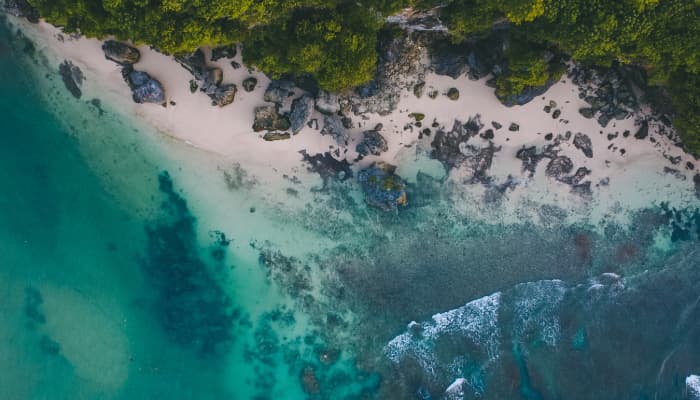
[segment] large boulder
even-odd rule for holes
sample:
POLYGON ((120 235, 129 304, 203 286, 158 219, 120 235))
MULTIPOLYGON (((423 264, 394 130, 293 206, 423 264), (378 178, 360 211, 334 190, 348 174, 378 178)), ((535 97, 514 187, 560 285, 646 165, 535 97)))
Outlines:
POLYGON ((342 146, 347 144, 349 138, 346 129, 343 127, 342 120, 339 116, 335 115, 325 115, 323 121, 323 127, 320 133, 323 135, 327 135, 331 136, 335 139, 336 143, 342 146))
POLYGON ((290 122, 286 117, 280 114, 276 105, 268 105, 255 108, 255 112, 254 123, 252 127, 255 132, 258 132, 263 130, 272 131, 287 131, 290 127, 290 122))
POLYGON ((140 53, 138 49, 124 43, 113 40, 108 40, 103 43, 102 48, 106 59, 113 61, 121 65, 131 65, 137 63, 140 58, 140 53))
POLYGON ((339 97, 335 94, 320 90, 315 100, 315 106, 318 111, 326 115, 336 114, 340 110, 339 97))
POLYGON ((363 132, 363 139, 356 147, 356 152, 362 156, 374 155, 379 156, 383 152, 388 151, 388 145, 386 139, 376 130, 369 130, 363 132))
POLYGON ((150 103, 163 104, 165 101, 165 92, 160 82, 153 78, 148 73, 141 71, 137 71, 130 67, 125 67, 122 71, 125 80, 132 91, 133 99, 136 103, 150 103))
POLYGON ((264 100, 267 102, 271 102, 277 104, 282 104, 290 95, 291 90, 294 86, 294 83, 288 80, 272 80, 268 86, 264 94, 264 100))
POLYGON ((312 97, 305 94, 292 102, 289 118, 291 126, 291 130, 293 134, 297 134, 304 126, 308 121, 311 115, 314 105, 314 101, 312 97))
POLYGON ((377 163, 358 173, 358 180, 362 188, 365 195, 365 201, 371 206, 379 208, 385 211, 396 211, 398 207, 407 205, 406 183, 399 176, 395 174, 395 167, 384 163, 377 163))
POLYGON ((237 86, 234 84, 224 84, 226 85, 217 86, 213 92, 208 95, 212 100, 212 104, 219 107, 223 107, 233 102, 235 98, 237 91, 237 86))

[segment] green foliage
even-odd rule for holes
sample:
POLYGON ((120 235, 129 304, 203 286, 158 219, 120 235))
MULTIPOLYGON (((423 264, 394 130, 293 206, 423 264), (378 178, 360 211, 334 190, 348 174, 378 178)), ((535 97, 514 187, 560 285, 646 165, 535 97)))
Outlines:
POLYGON ((253 30, 244 42, 244 60, 247 64, 254 65, 273 77, 289 74, 297 76, 307 74, 314 76, 322 88, 333 91, 349 88, 367 82, 372 78, 377 62, 376 44, 380 22, 365 9, 351 8, 342 10, 303 10, 296 13, 286 22, 262 26, 253 30))
POLYGON ((544 86, 549 81, 558 78, 562 71, 556 68, 556 65, 551 65, 544 57, 545 50, 538 46, 536 46, 516 40, 510 46, 506 52, 507 62, 507 67, 505 71, 496 78, 496 93, 499 98, 503 98, 521 93, 527 88, 544 86))
POLYGON ((696 154, 700 154, 700 74, 690 74, 683 72, 677 72, 671 75, 669 82, 669 89, 676 112, 676 117, 674 121, 674 125, 680 133, 685 147, 696 154))

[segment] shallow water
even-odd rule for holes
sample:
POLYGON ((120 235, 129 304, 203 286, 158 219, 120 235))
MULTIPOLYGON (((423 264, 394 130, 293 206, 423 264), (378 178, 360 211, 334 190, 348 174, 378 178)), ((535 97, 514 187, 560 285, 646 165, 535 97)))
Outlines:
POLYGON ((656 205, 630 214, 630 224, 569 222, 565 210, 535 203, 517 224, 487 218, 499 214, 498 204, 456 204, 461 188, 420 173, 410 188, 411 207, 393 215, 367 208, 352 180, 331 183, 318 191, 318 177, 300 174, 301 184, 262 185, 244 165, 200 153, 141 127, 106 104, 73 99, 61 84, 56 60, 39 52, 9 29, 0 32, 0 113, 2 117, 0 161, 0 281, 0 399, 106 398, 289 399, 413 399, 420 388, 434 398, 520 398, 679 399, 686 395, 685 377, 700 373, 700 266, 698 262, 700 215, 694 208, 671 210, 656 205))

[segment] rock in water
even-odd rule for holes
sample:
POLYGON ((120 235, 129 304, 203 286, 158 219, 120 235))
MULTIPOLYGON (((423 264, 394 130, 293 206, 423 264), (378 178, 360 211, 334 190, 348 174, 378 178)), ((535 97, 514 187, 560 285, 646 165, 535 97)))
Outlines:
POLYGON ((234 101, 237 90, 237 86, 234 84, 227 84, 225 85, 217 86, 213 93, 209 94, 209 96, 212 100, 212 104, 221 107, 226 106, 234 101))
POLYGON ((307 122, 313 109, 314 101, 312 97, 306 94, 292 101, 291 110, 289 116, 291 130, 295 135, 300 131, 307 122))
POLYGON ((122 71, 124 78, 132 91, 133 99, 136 103, 152 103, 161 104, 165 102, 165 95, 164 90, 160 82, 152 78, 147 72, 133 70, 130 66, 124 68, 122 71))
POLYGON ((371 206, 379 208, 385 211, 396 211, 398 207, 407 205, 407 194, 405 190, 405 182, 397 175, 395 175, 395 167, 384 163, 377 163, 358 173, 358 178, 365 195, 365 201, 371 206))
POLYGON ((573 141, 574 146, 583 152, 587 158, 592 158, 593 156, 592 143, 590 137, 585 134, 579 132, 575 134, 573 141))
POLYGON ((258 82, 256 78, 254 77, 250 77, 243 80, 242 84, 243 88, 246 92, 252 92, 255 88, 258 82))
POLYGON ((254 123, 252 128, 256 133, 263 130, 272 131, 287 131, 290 127, 290 123, 288 119, 279 113, 277 106, 269 105, 267 106, 261 106, 256 108, 255 111, 254 123))
POLYGON ((383 152, 388 151, 388 145, 386 139, 376 130, 369 130, 363 132, 363 139, 356 147, 356 151, 362 156, 372 155, 379 156, 383 152))
POLYGON ((139 50, 124 43, 112 40, 108 40, 103 43, 102 48, 106 58, 119 64, 125 66, 134 64, 138 62, 140 58, 140 54, 139 50))
POLYGON ((80 87, 84 79, 82 72, 79 67, 73 65, 71 61, 65 60, 59 67, 59 72, 66 87, 69 91, 74 97, 79 98, 83 95, 80 87))

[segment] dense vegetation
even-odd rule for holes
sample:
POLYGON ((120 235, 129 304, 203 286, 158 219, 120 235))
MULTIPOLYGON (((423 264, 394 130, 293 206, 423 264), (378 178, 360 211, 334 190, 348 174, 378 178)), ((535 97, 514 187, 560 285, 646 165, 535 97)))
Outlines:
MULTIPOLYGON (((293 74, 311 74, 324 89, 337 90, 354 86, 371 79, 377 57, 375 48, 379 31, 386 16, 405 7, 424 9, 440 6, 441 17, 450 29, 453 40, 457 42, 489 29, 495 24, 511 24, 515 35, 528 41, 534 48, 553 45, 567 52, 576 60, 604 66, 616 61, 644 66, 651 83, 666 85, 676 107, 676 124, 690 148, 700 151, 700 39, 700 0, 370 0, 358 1, 336 0, 29 0, 48 21, 91 36, 111 35, 150 44, 168 53, 190 51, 199 46, 242 42, 246 50, 246 61, 272 75, 293 74)), ((537 52, 517 50, 508 53, 508 68, 497 88, 504 94, 540 84, 552 75, 537 52)))

